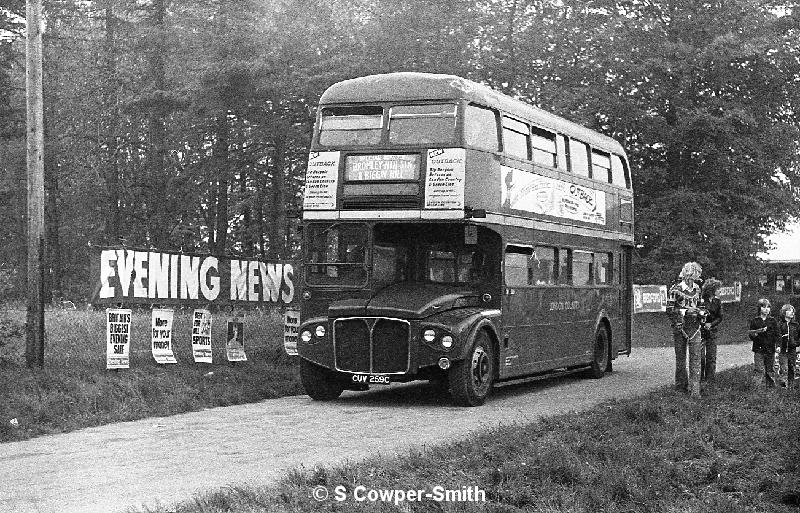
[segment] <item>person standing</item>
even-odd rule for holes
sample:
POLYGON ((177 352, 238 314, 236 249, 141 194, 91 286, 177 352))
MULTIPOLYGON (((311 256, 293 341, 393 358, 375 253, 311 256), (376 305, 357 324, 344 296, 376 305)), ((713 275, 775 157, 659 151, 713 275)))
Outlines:
POLYGON ((702 347, 701 328, 703 317, 700 307, 701 288, 694 282, 699 279, 702 272, 701 266, 695 262, 687 262, 683 267, 679 275, 681 281, 672 286, 669 291, 666 309, 671 322, 676 360, 675 377, 675 389, 687 391, 693 397, 700 397, 701 351, 702 347), (689 357, 689 367, 687 375, 687 349, 689 357))
POLYGON ((775 387, 773 366, 778 335, 778 326, 775 318, 770 315, 771 307, 769 300, 763 298, 758 300, 758 315, 750 321, 748 334, 753 343, 752 348, 754 356, 753 381, 758 384, 765 380, 767 387, 775 387))
POLYGON ((706 317, 701 330, 702 346, 701 381, 713 382, 715 378, 717 351, 716 339, 717 337, 717 327, 721 323, 723 318, 721 301, 717 294, 722 282, 712 277, 704 282, 701 289, 702 303, 706 312, 706 317))
POLYGON ((781 307, 778 323, 778 333, 780 337, 780 369, 781 379, 787 388, 794 388, 795 373, 795 369, 797 357, 797 348, 800 343, 800 325, 796 319, 796 312, 793 306, 789 304, 786 304, 781 307))

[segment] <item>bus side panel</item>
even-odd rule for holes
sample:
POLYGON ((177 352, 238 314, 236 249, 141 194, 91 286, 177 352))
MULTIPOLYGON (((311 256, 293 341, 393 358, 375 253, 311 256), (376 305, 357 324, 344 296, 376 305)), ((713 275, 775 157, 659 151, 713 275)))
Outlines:
POLYGON ((491 153, 467 149, 466 154, 467 169, 466 174, 469 178, 464 183, 465 206, 475 209, 482 209, 492 212, 497 212, 501 205, 501 190, 499 186, 501 182, 499 156, 491 153))

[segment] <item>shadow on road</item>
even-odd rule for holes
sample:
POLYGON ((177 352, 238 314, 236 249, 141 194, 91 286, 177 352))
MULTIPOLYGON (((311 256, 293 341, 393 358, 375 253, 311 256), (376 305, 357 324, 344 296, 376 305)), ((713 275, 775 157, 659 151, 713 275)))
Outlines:
MULTIPOLYGON (((380 406, 384 408, 416 406, 421 407, 427 406, 461 408, 452 404, 446 385, 420 381, 416 382, 394 384, 383 387, 374 387, 367 391, 357 392, 348 392, 332 403, 347 406, 363 406, 367 407, 380 406)), ((490 403, 527 394, 534 394, 585 380, 580 373, 572 373, 529 378, 523 380, 504 383, 495 386, 487 402, 490 403)))

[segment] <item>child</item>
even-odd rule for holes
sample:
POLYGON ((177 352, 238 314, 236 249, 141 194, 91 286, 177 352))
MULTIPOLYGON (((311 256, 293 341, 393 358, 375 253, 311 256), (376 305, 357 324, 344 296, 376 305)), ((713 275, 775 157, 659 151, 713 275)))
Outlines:
POLYGON ((701 358, 702 346, 700 328, 703 322, 703 316, 704 310, 699 309, 700 303, 701 288, 694 282, 699 279, 702 272, 701 266, 695 262, 688 262, 683 267, 679 275, 681 281, 673 286, 669 292, 666 309, 672 325, 674 349, 676 358, 675 377, 675 388, 679 390, 688 391, 691 397, 700 397, 701 358), (687 350, 689 358, 687 374, 687 350))
POLYGON ((705 307, 707 314, 701 332, 703 347, 703 352, 701 368, 701 381, 713 382, 715 378, 717 349, 716 342, 716 334, 718 325, 721 323, 723 318, 721 301, 717 294, 722 282, 712 277, 704 282, 701 289, 702 303, 705 307))
POLYGON ((769 315, 771 310, 770 302, 766 299, 758 299, 758 316, 750 320, 748 335, 753 342, 752 349, 754 356, 754 367, 753 380, 759 384, 765 378, 767 387, 775 387, 773 366, 776 344, 778 337, 778 328, 776 320, 769 315))
POLYGON ((800 325, 795 317, 796 313, 794 307, 789 304, 784 304, 781 309, 778 321, 778 331, 780 338, 780 370, 781 378, 787 388, 793 388, 795 376, 795 365, 797 358, 797 348, 800 343, 800 325))

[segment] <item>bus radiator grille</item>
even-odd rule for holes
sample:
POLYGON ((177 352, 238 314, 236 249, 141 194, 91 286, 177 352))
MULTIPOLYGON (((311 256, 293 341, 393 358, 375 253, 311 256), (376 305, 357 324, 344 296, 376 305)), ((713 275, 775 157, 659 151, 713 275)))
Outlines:
POLYGON ((410 327, 407 321, 377 318, 338 319, 334 323, 334 341, 336 369, 343 371, 384 374, 389 373, 402 373, 407 372, 409 364, 410 327))

